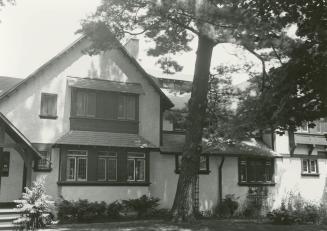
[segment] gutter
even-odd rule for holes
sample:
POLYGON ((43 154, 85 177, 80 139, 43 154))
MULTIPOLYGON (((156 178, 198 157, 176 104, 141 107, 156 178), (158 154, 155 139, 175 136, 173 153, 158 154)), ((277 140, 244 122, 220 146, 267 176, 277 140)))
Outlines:
POLYGON ((225 156, 222 156, 221 162, 220 162, 218 170, 218 176, 219 174, 218 179, 219 194, 218 197, 218 204, 221 204, 222 202, 222 170, 225 159, 225 156))

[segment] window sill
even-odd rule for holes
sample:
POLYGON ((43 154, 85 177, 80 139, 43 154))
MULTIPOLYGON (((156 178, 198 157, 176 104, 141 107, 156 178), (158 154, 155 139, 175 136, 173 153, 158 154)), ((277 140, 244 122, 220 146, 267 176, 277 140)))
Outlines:
POLYGON ((56 184, 63 186, 148 186, 151 184, 148 182, 112 182, 94 181, 79 181, 81 182, 75 181, 60 181, 56 184))
MULTIPOLYGON (((201 172, 200 170, 198 174, 201 175, 209 175, 211 171, 209 170, 201 170, 201 172)), ((180 174, 180 170, 176 170, 174 171, 176 174, 180 174)))
POLYGON ((42 119, 53 119, 54 120, 58 118, 58 116, 44 115, 40 115, 38 116, 42 119))
POLYGON ((70 119, 85 119, 98 120, 109 121, 118 122, 116 121, 121 122, 126 122, 135 123, 139 123, 139 120, 134 120, 118 119, 111 119, 105 118, 93 117, 89 116, 91 117, 85 116, 71 116, 70 119))
POLYGON ((275 182, 238 182, 238 185, 241 186, 275 186, 275 182))
POLYGON ((35 168, 33 170, 36 172, 51 172, 52 170, 52 168, 45 169, 41 169, 35 168))
POLYGON ((310 178, 310 176, 314 177, 318 177, 321 175, 318 173, 301 173, 301 176, 309 176, 310 178))

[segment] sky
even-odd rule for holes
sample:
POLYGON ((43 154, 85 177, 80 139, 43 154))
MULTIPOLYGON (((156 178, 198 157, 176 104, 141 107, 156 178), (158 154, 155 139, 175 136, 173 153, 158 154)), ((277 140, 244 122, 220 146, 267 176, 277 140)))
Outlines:
MULTIPOLYGON (((80 28, 80 20, 91 14, 96 8, 101 1, 98 0, 16 0, 16 5, 12 6, 7 6, 0 11, 0 76, 7 76, 21 78, 25 78, 36 69, 70 44, 80 36, 74 33, 80 28)), ((139 61, 146 71, 153 75, 160 77, 173 78, 187 80, 192 80, 195 60, 196 41, 192 42, 193 51, 185 54, 179 54, 173 57, 184 67, 182 72, 172 76, 163 74, 161 70, 155 63, 155 58, 146 55, 146 51, 152 44, 142 39, 140 42, 140 50, 139 61)), ((228 44, 223 44, 215 47, 211 66, 214 67, 219 64, 231 64, 242 61, 234 55, 241 52, 228 44)), ((238 83, 247 79, 247 75, 239 75, 234 78, 234 83, 238 83)), ((255 58, 250 56, 254 62, 259 62, 255 58)))

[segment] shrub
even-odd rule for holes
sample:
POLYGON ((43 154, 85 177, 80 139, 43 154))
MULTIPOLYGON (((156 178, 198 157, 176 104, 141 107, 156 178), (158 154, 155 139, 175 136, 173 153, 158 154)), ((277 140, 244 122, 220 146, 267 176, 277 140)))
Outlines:
POLYGON ((89 222, 111 219, 120 219, 120 213, 123 208, 122 204, 116 201, 108 205, 104 202, 90 202, 87 200, 81 200, 75 201, 62 200, 58 205, 58 218, 61 223, 89 222))
POLYGON ((158 198, 149 197, 145 195, 144 195, 139 198, 135 199, 123 200, 122 203, 128 208, 130 208, 137 212, 137 216, 138 218, 142 218, 148 215, 149 211, 150 213, 158 207, 159 203, 158 203, 160 199, 158 198))
POLYGON ((226 195, 222 202, 217 206, 216 211, 217 216, 227 218, 225 217, 229 217, 233 216, 233 215, 238 208, 239 207, 239 203, 236 200, 234 194, 230 194, 226 195))
POLYGON ((51 212, 54 207, 54 201, 51 200, 50 196, 46 195, 45 190, 45 177, 40 177, 37 181, 33 182, 32 187, 29 189, 27 186, 25 189, 26 193, 22 193, 22 199, 14 201, 17 203, 17 208, 21 209, 21 216, 13 223, 18 224, 27 229, 33 229, 43 228, 50 224, 53 220, 53 216, 51 212))
POLYGON ((306 224, 310 223, 313 224, 320 223, 326 220, 326 216, 325 207, 322 205, 316 205, 306 201, 302 198, 300 194, 296 195, 290 194, 290 195, 287 201, 287 207, 285 201, 283 201, 280 208, 268 213, 267 216, 273 223, 278 224, 306 224))

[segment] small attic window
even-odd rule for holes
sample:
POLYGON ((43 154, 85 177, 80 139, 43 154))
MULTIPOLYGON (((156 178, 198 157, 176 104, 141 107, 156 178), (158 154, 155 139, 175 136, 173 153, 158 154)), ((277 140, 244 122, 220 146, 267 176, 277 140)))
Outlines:
POLYGON ((40 118, 51 119, 56 119, 57 117, 57 94, 43 93, 41 93, 41 103, 40 114, 40 118))

